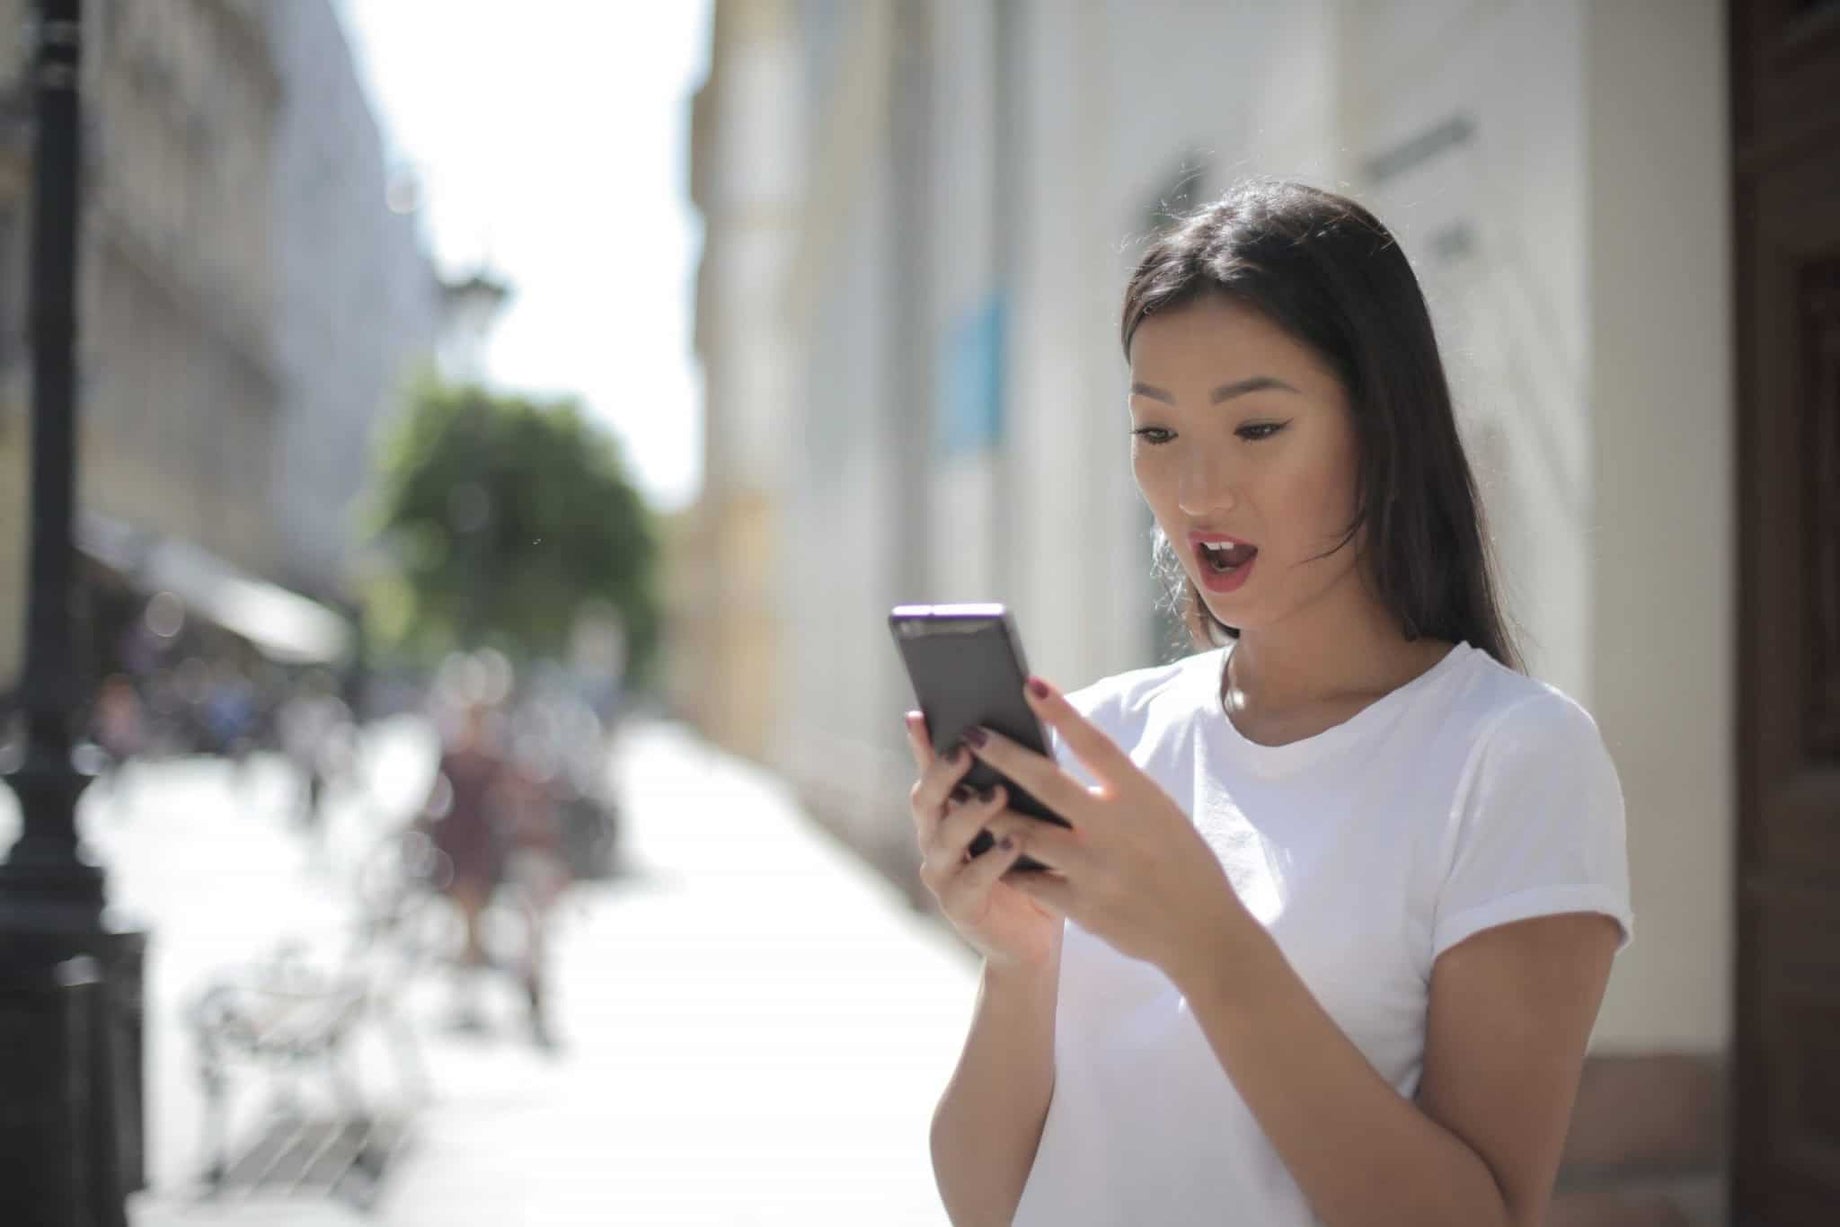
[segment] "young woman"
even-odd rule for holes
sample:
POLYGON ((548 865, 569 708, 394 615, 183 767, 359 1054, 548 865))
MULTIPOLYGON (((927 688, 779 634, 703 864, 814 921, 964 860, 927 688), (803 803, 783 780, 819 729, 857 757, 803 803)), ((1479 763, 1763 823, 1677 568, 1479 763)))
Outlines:
POLYGON ((1563 693, 1522 673, 1496 601, 1477 502, 1424 300, 1406 260, 1384 227, 1355 202, 1299 184, 1257 183, 1239 189, 1153 243, 1127 286, 1123 314, 1133 465, 1199 652, 1173 664, 1112 676, 1069 696, 1030 678, 1028 700, 1052 733, 1054 762, 982 729, 936 760, 918 712, 907 723, 920 774, 911 796, 927 887, 986 961, 964 1055, 933 1119, 934 1171, 957 1225, 1525 1225, 1543 1222, 1590 1032, 1616 952, 1631 934, 1620 784, 1592 718, 1563 693), (974 754, 1066 816, 1070 832, 957 787, 974 754), (1003 875, 1025 851, 1049 872, 1003 875), (984 828, 1000 842, 976 859, 966 849, 984 828))

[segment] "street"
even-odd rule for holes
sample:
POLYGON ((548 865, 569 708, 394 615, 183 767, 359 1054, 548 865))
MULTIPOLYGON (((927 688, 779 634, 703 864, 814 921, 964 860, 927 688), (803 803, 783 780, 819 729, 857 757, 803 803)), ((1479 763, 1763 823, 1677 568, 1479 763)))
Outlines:
MULTIPOLYGON (((82 807, 84 837, 109 868, 112 903, 152 929, 146 984, 149 1190, 129 1202, 135 1227, 190 1227, 194 1224, 694 1224, 943 1224, 926 1148, 929 1114, 953 1067, 973 1005, 977 972, 970 954, 804 818, 783 786, 756 767, 715 752, 675 725, 627 729, 611 762, 622 801, 627 874, 581 887, 560 907, 553 958, 559 1052, 545 1055, 525 1038, 511 986, 494 984, 489 1035, 453 1034, 442 1025, 450 987, 440 977, 407 995, 433 1091, 370 1216, 322 1196, 213 1201, 201 1197, 203 1107, 195 1048, 181 1011, 217 973, 297 940, 317 960, 335 958, 352 915, 347 878, 361 850, 421 801, 435 746, 419 721, 377 725, 365 739, 364 786, 330 794, 330 855, 316 861, 286 815, 288 775, 278 759, 256 758, 241 775, 214 759, 133 766, 118 789, 94 788, 82 807)), ((359 1053, 367 1094, 394 1095, 393 1069, 380 1051, 359 1053)), ((242 1077, 238 1122, 245 1131, 262 1099, 257 1073, 242 1077)), ((9 796, 0 800, 0 842, 10 842, 17 816, 9 796)))

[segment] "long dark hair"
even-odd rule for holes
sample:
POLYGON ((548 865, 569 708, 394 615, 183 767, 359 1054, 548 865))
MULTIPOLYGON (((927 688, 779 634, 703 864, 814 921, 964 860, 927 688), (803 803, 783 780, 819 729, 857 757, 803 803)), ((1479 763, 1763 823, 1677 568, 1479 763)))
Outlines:
MULTIPOLYGON (((1149 314, 1185 306, 1208 294, 1221 294, 1252 307, 1324 359, 1346 388, 1360 455, 1356 513, 1338 549, 1366 525, 1369 572, 1379 597, 1411 641, 1423 637, 1467 642, 1511 668, 1523 667, 1500 609, 1474 480, 1457 431, 1449 389, 1422 291, 1402 251, 1386 228, 1363 207, 1347 198, 1299 183, 1260 180, 1244 182, 1222 198, 1181 219, 1151 243, 1126 286, 1120 334, 1127 361, 1135 331, 1149 314)), ((1171 578, 1177 609, 1197 646, 1218 645, 1238 632, 1213 616, 1158 529, 1158 570, 1171 578)))

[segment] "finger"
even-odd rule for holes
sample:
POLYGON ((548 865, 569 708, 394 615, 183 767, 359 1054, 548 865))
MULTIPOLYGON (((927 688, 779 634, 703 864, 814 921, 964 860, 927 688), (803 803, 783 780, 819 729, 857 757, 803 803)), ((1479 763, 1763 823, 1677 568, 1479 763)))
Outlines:
POLYGON ((952 880, 966 861, 969 846, 987 823, 1001 813, 1006 800, 999 789, 981 797, 969 796, 960 801, 957 794, 946 806, 944 818, 922 835, 921 844, 925 854, 921 868, 921 879, 942 898, 952 880))
POLYGON ((1039 818, 1010 811, 1000 815, 987 824, 994 838, 1008 837, 1023 847, 1030 857, 1065 877, 1078 881, 1090 864, 1090 849, 1076 830, 1070 830, 1039 818))
POLYGON ((926 791, 930 804, 936 806, 941 804, 973 766, 973 760, 963 746, 956 746, 942 755, 936 755, 921 774, 919 782, 926 791))
POLYGON ((975 755, 1046 805, 1051 810, 1077 825, 1089 797, 1085 786, 1064 771, 1055 761, 1026 748, 991 730, 975 726, 966 732, 966 741, 975 755))
POLYGON ((936 828, 936 846, 941 863, 950 866, 960 863, 979 834, 1004 812, 1008 799, 1007 791, 998 785, 986 795, 970 798, 962 802, 948 802, 944 819, 936 828))
POLYGON ((922 840, 922 847, 926 846, 944 813, 945 801, 971 766, 973 761, 961 745, 945 756, 938 757, 925 768, 910 793, 910 807, 922 840))
POLYGON ((964 746, 955 746, 945 754, 936 756, 923 774, 922 779, 929 791, 929 795, 935 805, 943 805, 946 798, 958 788, 965 776, 974 767, 974 760, 964 746))
POLYGON ((1115 790, 1138 772, 1138 768, 1115 742, 1089 721, 1055 688, 1041 678, 1032 676, 1024 689, 1025 698, 1038 716, 1058 733, 1066 744, 1101 784, 1115 790))
POLYGON ((1007 849, 996 843, 985 853, 964 865, 948 882, 941 898, 942 907, 950 913, 971 907, 990 890, 1015 863, 1021 849, 1013 843, 1007 849))
POLYGON ((908 711, 905 716, 905 729, 910 750, 914 758, 917 769, 924 771, 931 763, 936 756, 932 748, 926 728, 924 715, 917 711, 908 711))

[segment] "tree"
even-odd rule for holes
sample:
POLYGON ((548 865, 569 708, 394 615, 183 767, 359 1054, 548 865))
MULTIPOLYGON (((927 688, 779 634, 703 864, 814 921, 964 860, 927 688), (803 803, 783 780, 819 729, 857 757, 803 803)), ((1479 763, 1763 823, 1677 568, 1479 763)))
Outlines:
POLYGON ((631 680, 645 679, 657 645, 656 536, 649 512, 628 478, 616 440, 588 422, 572 399, 544 402, 429 380, 417 385, 385 449, 376 507, 377 526, 398 564, 377 611, 380 635, 419 655, 494 645, 516 657, 559 656, 566 650, 579 613, 611 605, 625 625, 631 680))

